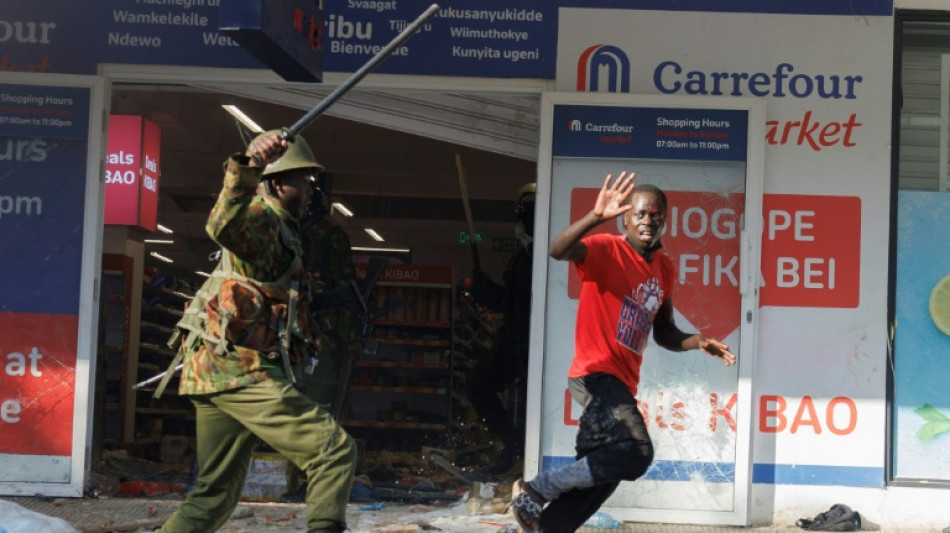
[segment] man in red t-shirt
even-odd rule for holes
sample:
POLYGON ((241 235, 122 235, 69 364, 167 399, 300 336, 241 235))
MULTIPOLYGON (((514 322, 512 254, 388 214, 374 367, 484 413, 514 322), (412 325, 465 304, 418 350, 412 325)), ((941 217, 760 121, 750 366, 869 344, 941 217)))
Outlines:
POLYGON ((575 263, 582 283, 576 321, 575 354, 568 376, 571 396, 584 407, 576 440, 577 460, 565 466, 544 471, 523 486, 513 503, 515 517, 526 532, 539 530, 548 533, 576 531, 605 502, 622 480, 635 480, 645 473, 653 458, 653 446, 635 398, 640 377, 640 367, 651 329, 657 345, 671 351, 700 350, 731 366, 737 359, 721 341, 681 331, 674 322, 672 298, 676 273, 671 260, 661 249, 660 237, 667 215, 666 195, 654 185, 634 185, 635 173, 623 173, 612 183, 608 174, 591 211, 556 237, 549 246, 550 257, 575 263), (601 234, 584 237, 593 227, 621 215, 625 236, 601 234))

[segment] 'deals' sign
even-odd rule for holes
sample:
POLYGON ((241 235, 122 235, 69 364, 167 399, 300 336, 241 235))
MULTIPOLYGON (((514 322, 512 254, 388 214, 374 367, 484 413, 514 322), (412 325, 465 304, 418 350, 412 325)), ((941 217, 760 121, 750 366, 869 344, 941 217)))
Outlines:
POLYGON ((157 125, 142 117, 131 115, 111 115, 109 123, 109 136, 105 170, 105 224, 137 226, 150 231, 156 230, 160 160, 161 130, 157 125))

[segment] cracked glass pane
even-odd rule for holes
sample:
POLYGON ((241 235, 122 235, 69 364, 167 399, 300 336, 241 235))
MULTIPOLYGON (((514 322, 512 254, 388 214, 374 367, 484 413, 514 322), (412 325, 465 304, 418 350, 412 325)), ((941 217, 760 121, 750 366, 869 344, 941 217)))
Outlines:
MULTIPOLYGON (((637 171, 636 182, 656 184, 666 193, 669 205, 666 225, 660 242, 671 257, 678 273, 673 295, 675 321, 682 331, 695 332, 723 340, 738 357, 742 357, 739 341, 740 307, 739 280, 739 257, 746 169, 744 162, 679 161, 555 158, 552 167, 552 204, 570 197, 570 208, 552 206, 551 238, 591 207, 606 174, 629 170, 637 171)), ((733 511, 734 504, 736 431, 740 421, 736 413, 738 366, 728 366, 698 351, 675 353, 660 349, 651 338, 644 355, 637 400, 655 447, 655 460, 642 479, 622 483, 604 507, 733 511)), ((548 261, 548 291, 544 383, 564 383, 573 353, 573 324, 578 302, 570 296, 576 283, 562 261, 548 261)), ((542 425, 543 466, 574 457, 573 440, 581 407, 553 386, 544 387, 544 421, 542 425)), ((618 220, 606 231, 625 233, 618 220)))

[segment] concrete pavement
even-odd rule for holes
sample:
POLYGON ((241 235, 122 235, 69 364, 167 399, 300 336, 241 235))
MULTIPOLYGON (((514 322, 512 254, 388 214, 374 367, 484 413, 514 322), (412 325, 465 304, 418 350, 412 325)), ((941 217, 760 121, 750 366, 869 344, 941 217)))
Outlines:
MULTIPOLYGON (((129 533, 157 528, 175 509, 181 500, 160 498, 69 498, 6 497, 2 499, 47 516, 62 518, 82 533, 129 533)), ((473 514, 467 511, 464 502, 444 505, 405 505, 384 503, 381 510, 368 510, 363 504, 351 503, 348 508, 348 526, 353 533, 416 533, 438 531, 453 533, 495 533, 502 529, 517 527, 510 514, 473 514)), ((305 533, 305 506, 301 504, 255 503, 242 503, 226 524, 220 529, 221 533, 305 533)), ((625 523, 619 528, 610 530, 583 528, 581 533, 795 533, 804 531, 796 527, 731 527, 641 523, 625 523)), ((882 531, 898 533, 941 533, 940 530, 890 528, 882 531)), ((866 523, 862 530, 876 529, 875 525, 866 523)))

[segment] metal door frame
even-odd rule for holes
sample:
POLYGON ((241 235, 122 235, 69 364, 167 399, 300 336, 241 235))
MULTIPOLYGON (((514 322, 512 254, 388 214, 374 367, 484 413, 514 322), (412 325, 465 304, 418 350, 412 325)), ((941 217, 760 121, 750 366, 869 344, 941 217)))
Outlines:
MULTIPOLYGON (((752 449, 756 336, 760 279, 762 216, 744 216, 740 240, 740 343, 743 355, 738 365, 736 454, 733 510, 729 512, 689 510, 614 508, 610 511, 616 518, 644 522, 749 526, 752 482, 752 449)), ((562 105, 610 106, 737 110, 748 112, 745 203, 744 214, 762 213, 764 186, 765 122, 765 103, 762 99, 745 98, 671 97, 667 96, 580 92, 544 92, 541 98, 541 118, 538 167, 538 191, 535 231, 536 250, 545 251, 550 238, 553 118, 555 106, 562 105)), ((531 340, 526 409, 525 478, 529 479, 538 473, 541 462, 541 434, 543 378, 548 255, 536 252, 533 257, 531 340)))
POLYGON ((13 495, 35 495, 73 497, 82 497, 86 475, 92 462, 90 457, 93 416, 93 407, 98 325, 98 299, 100 282, 104 186, 101 172, 105 151, 105 118, 108 108, 108 81, 100 76, 54 74, 17 73, 5 72, 3 83, 7 85, 32 85, 36 86, 84 88, 89 90, 89 120, 87 134, 87 153, 85 170, 85 188, 82 236, 82 250, 79 295, 77 353, 75 373, 70 475, 68 482, 0 482, 0 494, 13 495))

